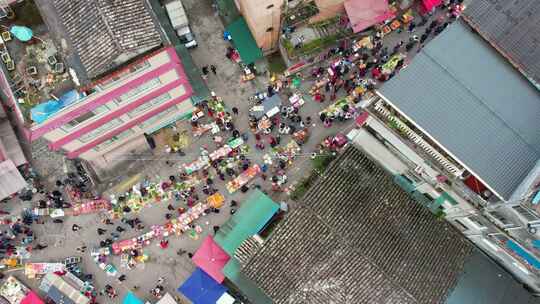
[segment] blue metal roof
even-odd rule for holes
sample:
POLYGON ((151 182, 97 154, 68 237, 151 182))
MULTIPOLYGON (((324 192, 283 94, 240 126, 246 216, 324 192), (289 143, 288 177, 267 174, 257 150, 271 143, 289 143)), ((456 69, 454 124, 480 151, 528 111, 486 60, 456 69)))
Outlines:
POLYGON ((462 21, 458 20, 451 25, 414 57, 413 62, 379 89, 382 95, 465 165, 505 199, 509 198, 514 191, 540 158, 540 93, 500 55, 476 34, 462 21))

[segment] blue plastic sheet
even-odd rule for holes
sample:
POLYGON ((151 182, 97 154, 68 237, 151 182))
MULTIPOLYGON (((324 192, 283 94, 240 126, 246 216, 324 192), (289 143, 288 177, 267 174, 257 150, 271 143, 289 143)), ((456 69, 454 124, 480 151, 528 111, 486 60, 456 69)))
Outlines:
POLYGON ((143 304, 143 301, 141 300, 137 297, 131 292, 128 292, 124 298, 122 304, 143 304))
POLYGON ((11 27, 10 32, 19 40, 25 42, 31 40, 33 36, 33 33, 31 29, 27 27, 15 25, 11 27))
POLYGON ((71 90, 60 97, 58 101, 54 100, 50 100, 44 103, 40 104, 36 106, 31 109, 31 117, 33 121, 39 124, 47 120, 50 116, 59 111, 59 110, 79 101, 84 95, 80 94, 75 90, 71 90))
POLYGON ((55 100, 50 100, 48 101, 40 104, 32 108, 30 112, 31 112, 31 119, 38 124, 44 122, 49 117, 60 110, 62 106, 60 102, 55 100))
POLYGON ((185 295, 185 296, 195 304, 215 304, 216 302, 227 290, 224 286, 220 284, 207 274, 201 269, 197 267, 190 277, 178 288, 178 291, 185 295))

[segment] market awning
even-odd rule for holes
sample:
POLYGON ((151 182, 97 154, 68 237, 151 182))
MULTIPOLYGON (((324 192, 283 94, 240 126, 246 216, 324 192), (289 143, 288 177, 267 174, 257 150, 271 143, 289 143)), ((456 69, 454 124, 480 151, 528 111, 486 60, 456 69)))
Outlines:
POLYGON ((224 281, 224 276, 222 272, 223 267, 225 266, 230 259, 229 255, 217 244, 211 236, 207 236, 199 248, 195 253, 192 258, 193 262, 202 269, 211 277, 216 281, 220 283, 224 281))
POLYGON ((235 298, 232 297, 232 296, 225 292, 216 302, 216 304, 234 304, 235 302, 235 298))
POLYGON ((178 289, 179 293, 180 292, 195 304, 215 304, 218 300, 227 290, 225 287, 217 282, 202 270, 200 268, 196 268, 192 274, 178 289))
POLYGON ((26 297, 19 303, 22 304, 44 304, 44 303, 38 296, 35 292, 31 291, 26 295, 26 297))
POLYGON ((22 177, 20 173, 11 160, 7 160, 0 163, 0 200, 5 198, 21 190, 27 186, 26 180, 22 177))
POLYGON ((143 304, 145 303, 141 300, 135 295, 131 292, 128 292, 124 298, 122 303, 125 304, 143 304))
POLYGON ((167 293, 155 304, 178 304, 176 300, 168 293, 167 293))
POLYGON ((275 94, 270 97, 263 100, 261 104, 252 108, 252 115, 258 119, 260 119, 263 115, 267 114, 273 109, 277 107, 279 108, 281 106, 282 102, 280 96, 277 94, 275 94))
POLYGON ((427 12, 431 11, 434 7, 439 6, 442 2, 442 0, 423 0, 422 3, 422 8, 427 12))
POLYGON ((388 0, 348 0, 344 2, 345 8, 353 30, 356 33, 376 24, 395 17, 395 14, 389 9, 388 0))
POLYGON ((244 18, 241 17, 226 27, 226 31, 229 32, 232 38, 232 42, 239 53, 243 63, 250 64, 263 57, 262 51, 258 46, 244 18))
POLYGON ((241 245, 243 241, 257 233, 264 227, 279 209, 279 205, 275 203, 272 199, 259 190, 255 189, 244 201, 241 206, 237 211, 222 227, 216 234, 214 238, 215 242, 229 254, 233 256, 237 248, 241 245))

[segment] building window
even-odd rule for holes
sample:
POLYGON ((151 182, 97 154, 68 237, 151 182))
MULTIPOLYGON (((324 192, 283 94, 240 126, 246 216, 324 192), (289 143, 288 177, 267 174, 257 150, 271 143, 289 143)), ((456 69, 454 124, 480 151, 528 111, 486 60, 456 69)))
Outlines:
POLYGON ((122 120, 118 118, 113 120, 112 120, 93 130, 85 134, 79 138, 80 141, 84 143, 88 142, 95 139, 98 136, 119 126, 123 123, 123 120, 122 120))
POLYGON ((274 4, 271 4, 269 5, 265 8, 270 9, 274 7, 274 4))
POLYGON ((173 112, 177 109, 176 106, 171 106, 171 107, 160 113, 148 119, 140 124, 139 125, 140 128, 144 130, 145 129, 150 126, 156 123, 161 119, 173 112))
POLYGON ((273 31, 273 27, 268 27, 270 28, 267 28, 266 32, 272 32, 273 31))
POLYGON ((115 74, 108 79, 100 83, 99 86, 102 89, 106 89, 112 86, 119 81, 129 77, 130 76, 134 75, 136 72, 140 71, 145 70, 151 66, 151 65, 148 60, 144 60, 144 61, 137 63, 132 64, 129 68, 116 74, 115 74))
POLYGON ((144 92, 154 88, 160 85, 161 81, 158 76, 140 85, 121 95, 115 101, 119 104, 126 101, 130 100, 134 97, 144 92))
POLYGON ((108 111, 110 109, 105 105, 101 105, 101 106, 93 110, 83 114, 63 125, 62 128, 63 131, 68 132, 74 128, 78 125, 94 117, 95 116, 99 115, 108 111))
POLYGON ((529 222, 537 221, 540 219, 534 213, 529 210, 525 208, 520 205, 515 205, 517 206, 512 206, 512 208, 529 222))
POLYGON ((495 211, 491 211, 487 213, 496 220, 501 223, 504 228, 510 228, 516 226, 499 212, 495 211))
POLYGON ((146 102, 139 106, 133 110, 127 113, 132 118, 149 109, 164 103, 169 100, 171 99, 171 95, 169 93, 165 93, 146 102))
POLYGON ((130 136, 134 133, 136 132, 131 129, 128 129, 118 134, 103 142, 95 147, 93 148, 97 151, 103 150, 104 149, 114 143, 114 142, 122 140, 130 136))

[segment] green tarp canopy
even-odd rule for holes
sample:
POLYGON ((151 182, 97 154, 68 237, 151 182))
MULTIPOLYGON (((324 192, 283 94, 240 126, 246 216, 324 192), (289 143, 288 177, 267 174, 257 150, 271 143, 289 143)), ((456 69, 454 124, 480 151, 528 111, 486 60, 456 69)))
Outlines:
POLYGON ((250 64, 263 57, 262 51, 258 46, 244 18, 240 17, 226 28, 226 31, 230 33, 235 47, 238 51, 242 60, 246 64, 250 64))
POLYGON ((214 241, 220 245, 222 249, 226 251, 230 256, 234 256, 236 249, 241 245, 243 241, 259 232, 268 222, 279 209, 279 205, 274 202, 267 196, 259 190, 254 190, 232 217, 221 227, 214 237, 214 241))

